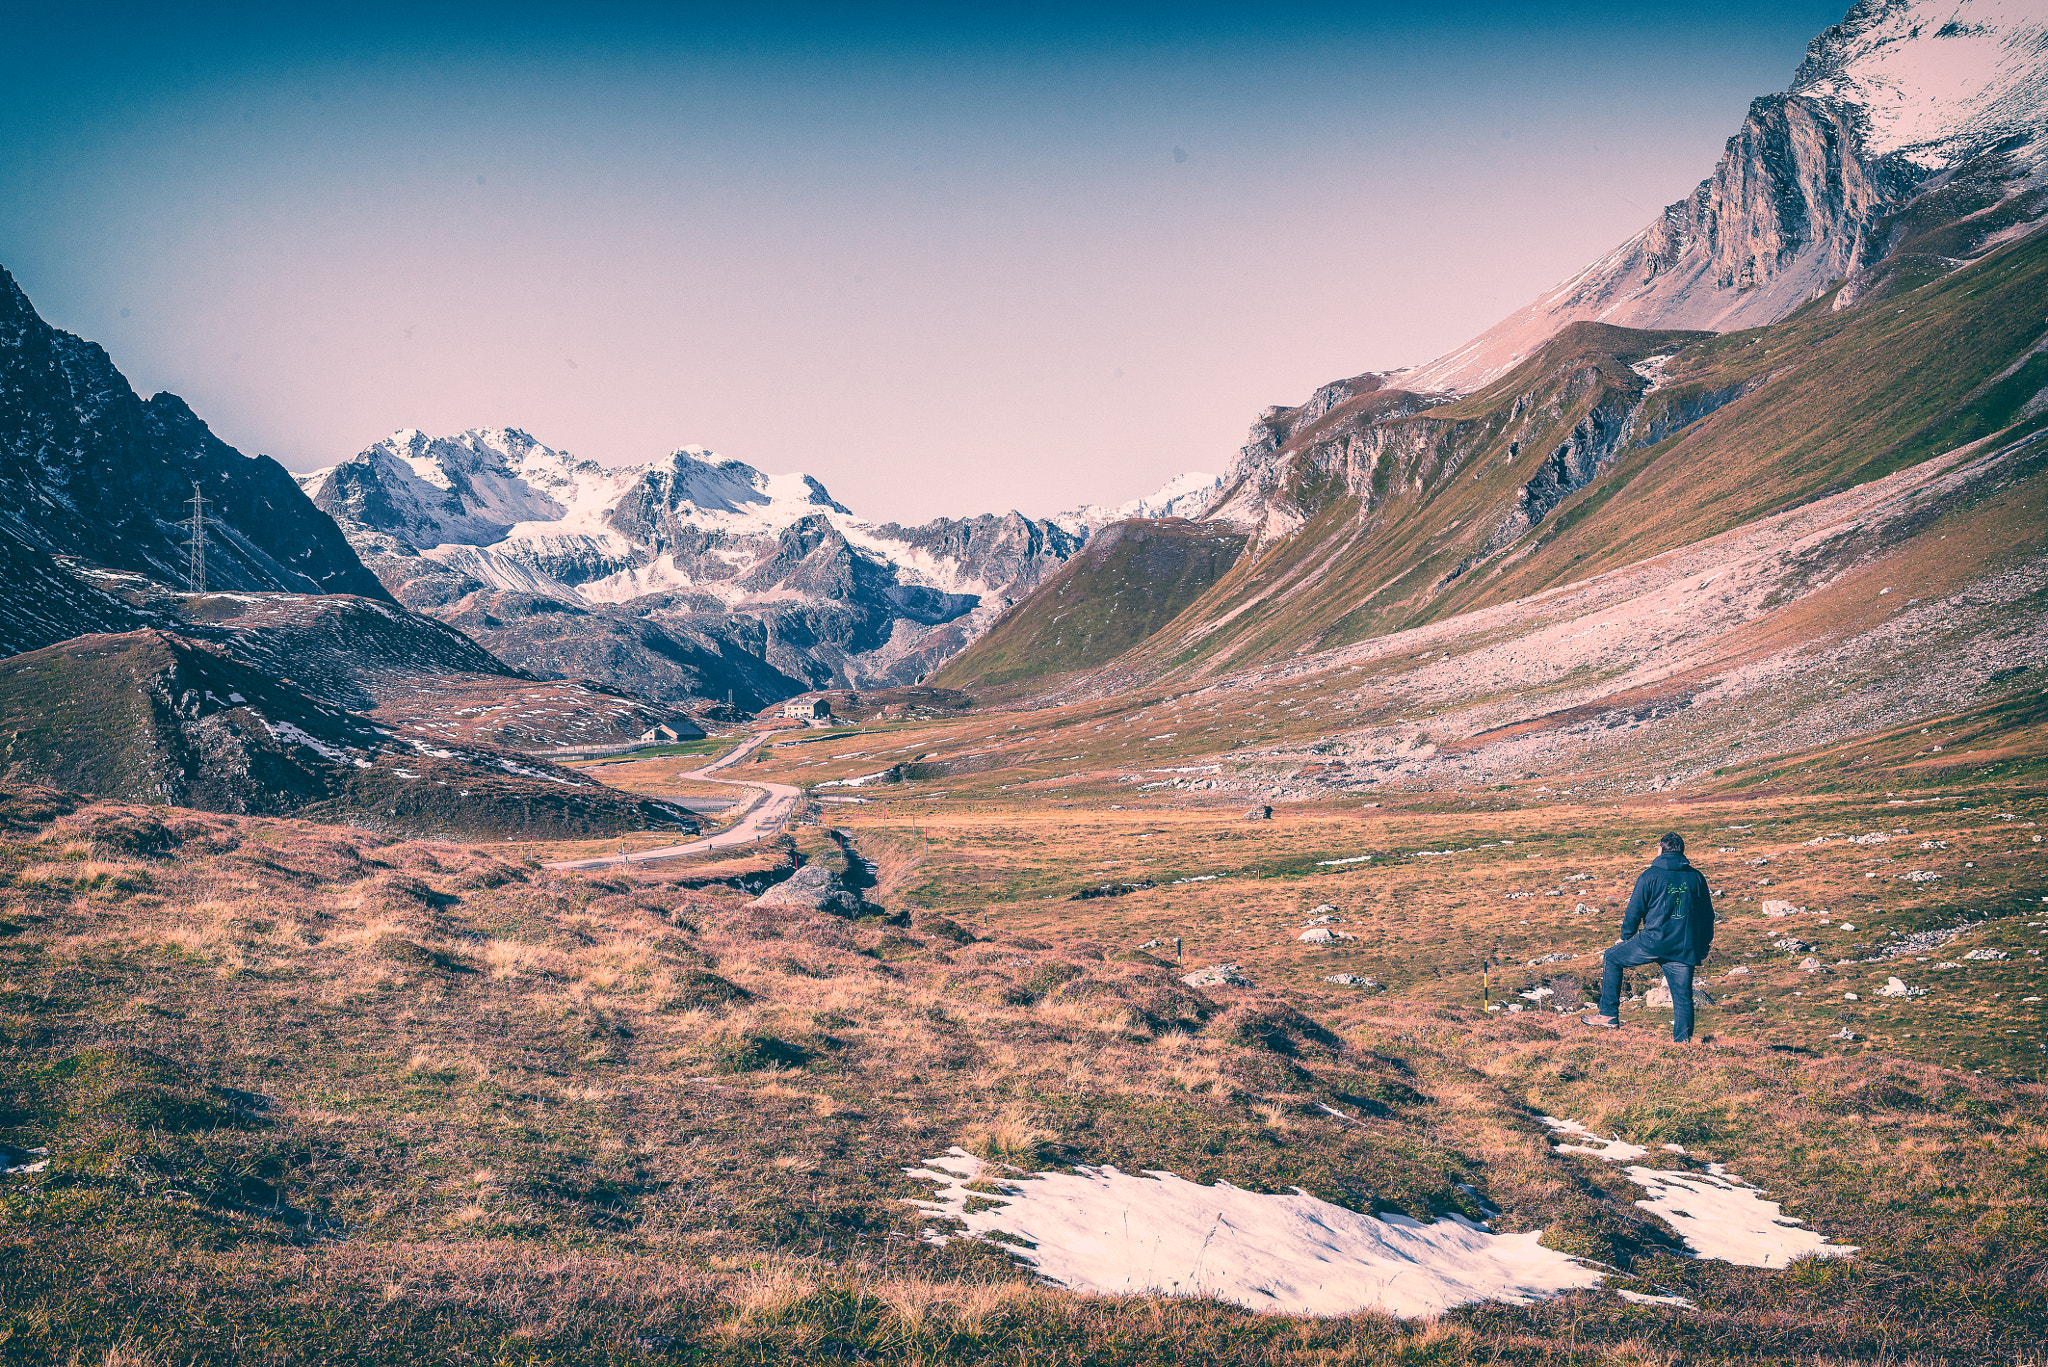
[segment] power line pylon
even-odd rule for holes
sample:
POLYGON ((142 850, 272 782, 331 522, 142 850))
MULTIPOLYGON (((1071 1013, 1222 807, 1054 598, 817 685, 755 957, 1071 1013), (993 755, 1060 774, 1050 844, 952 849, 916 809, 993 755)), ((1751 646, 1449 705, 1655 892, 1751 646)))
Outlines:
POLYGON ((206 515, 204 510, 208 502, 201 492, 199 484, 194 481, 194 497, 185 501, 193 507, 193 513, 187 524, 189 529, 188 554, 188 584, 193 592, 206 592, 206 515))

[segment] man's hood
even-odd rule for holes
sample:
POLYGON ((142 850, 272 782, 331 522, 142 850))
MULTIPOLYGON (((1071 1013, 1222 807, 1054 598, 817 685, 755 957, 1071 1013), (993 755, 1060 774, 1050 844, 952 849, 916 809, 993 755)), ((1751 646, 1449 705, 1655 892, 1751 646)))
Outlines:
POLYGON ((1653 862, 1652 867, 1667 869, 1691 868, 1689 861, 1683 854, 1661 853, 1653 862))

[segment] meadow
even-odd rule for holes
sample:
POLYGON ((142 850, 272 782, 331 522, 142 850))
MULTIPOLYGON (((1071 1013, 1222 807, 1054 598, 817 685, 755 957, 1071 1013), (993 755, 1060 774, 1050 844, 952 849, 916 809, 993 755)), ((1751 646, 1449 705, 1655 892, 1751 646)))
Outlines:
MULTIPOLYGON (((35 789, 6 797, 0 985, 0 1140, 17 1172, 0 1180, 0 1339, 7 1362, 1135 1362, 1352 1363, 2023 1362, 2048 1309, 2048 1090, 2042 1086, 2044 879, 2033 722, 1978 718, 1970 770, 1926 769, 1926 740, 1785 758, 1786 778, 1689 794, 1573 804, 1555 791, 1397 792, 1274 804, 1270 819, 1247 820, 1241 795, 1140 785, 1057 744, 1036 761, 920 777, 919 757, 970 751, 1021 719, 972 715, 888 735, 897 781, 818 789, 809 821, 740 858, 665 861, 578 875, 542 867, 584 847, 393 840, 347 828, 100 803, 35 789), (1636 1303, 1599 1289, 1403 1320, 1372 1312, 1299 1319, 1203 1298, 1084 1296, 1041 1283, 1000 1241, 931 1242, 914 1169, 954 1147, 1021 1170, 1148 1169, 1429 1222, 1456 1214, 1614 1269, 1610 1283, 1691 1303, 1636 1303), (1634 1001, 1614 1034, 1574 1020, 1650 842, 1679 828, 1717 891, 1721 923, 1695 1045, 1670 1044, 1667 1013, 1634 1001), (1556 1151, 1544 1114, 1624 1136, 1676 1170, 1721 1162, 1855 1255, 1756 1269, 1691 1256, 1610 1163, 1556 1151), (800 864, 825 864, 866 900, 856 919, 752 901, 800 864), (1183 976, 1225 963, 1245 981, 1191 989, 1183 976)), ((762 778, 872 772, 874 735, 769 750, 762 778)), ((1101 745, 1122 744, 1084 708, 1063 720, 1101 745)), ((682 757, 642 762, 650 788, 671 782, 682 757)))

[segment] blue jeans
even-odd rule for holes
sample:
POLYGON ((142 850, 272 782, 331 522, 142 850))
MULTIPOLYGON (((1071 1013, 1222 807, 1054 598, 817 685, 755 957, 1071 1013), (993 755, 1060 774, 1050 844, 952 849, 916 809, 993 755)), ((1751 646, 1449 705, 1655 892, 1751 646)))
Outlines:
POLYGON ((1656 963, 1661 963, 1664 978, 1672 996, 1674 1012, 1673 1037, 1674 1042, 1687 1042, 1691 1039, 1694 1022, 1693 981, 1694 965, 1657 959, 1645 953, 1632 939, 1612 946, 1603 953, 1603 966, 1599 1013, 1610 1018, 1617 1018, 1622 974, 1624 968, 1656 963))

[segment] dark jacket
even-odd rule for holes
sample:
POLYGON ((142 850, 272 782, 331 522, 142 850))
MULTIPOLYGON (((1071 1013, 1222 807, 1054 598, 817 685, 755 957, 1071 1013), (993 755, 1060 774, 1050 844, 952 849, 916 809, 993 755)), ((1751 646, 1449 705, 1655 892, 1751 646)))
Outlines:
POLYGON ((1624 915, 1622 933, 1625 942, 1634 936, 1634 945, 1650 958, 1699 966, 1706 960, 1712 943, 1714 920, 1709 889, 1704 877, 1682 855, 1664 853, 1639 876, 1624 915))

